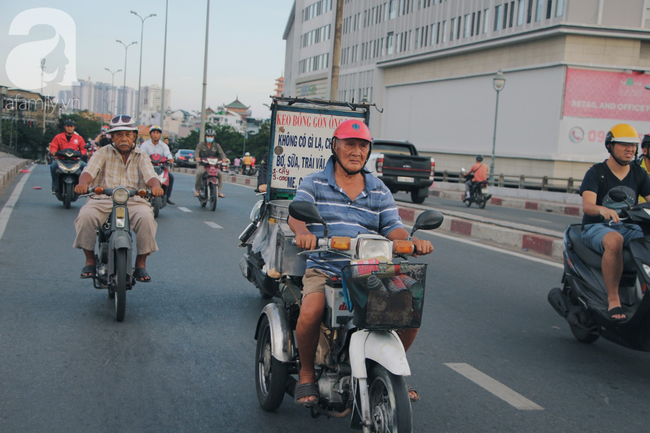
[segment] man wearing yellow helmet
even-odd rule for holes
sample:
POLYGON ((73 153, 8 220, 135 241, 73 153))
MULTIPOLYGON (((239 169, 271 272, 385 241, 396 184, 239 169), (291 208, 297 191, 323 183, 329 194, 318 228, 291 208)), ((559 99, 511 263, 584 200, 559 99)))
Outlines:
POLYGON ((589 169, 583 180, 580 191, 583 202, 583 217, 582 240, 585 245, 602 255, 602 267, 603 278, 608 294, 608 307, 607 314, 610 319, 621 322, 627 318, 621 304, 618 292, 619 283, 623 270, 623 249, 631 240, 644 236, 638 225, 622 223, 616 210, 603 206, 603 199, 609 199, 609 191, 615 188, 629 191, 630 201, 636 202, 639 195, 650 200, 650 178, 640 166, 630 163, 635 159, 639 142, 638 132, 631 126, 626 124, 620 124, 613 127, 607 134, 605 145, 610 155, 608 159, 602 163, 596 164, 589 169), (602 224, 603 220, 610 223, 602 224))

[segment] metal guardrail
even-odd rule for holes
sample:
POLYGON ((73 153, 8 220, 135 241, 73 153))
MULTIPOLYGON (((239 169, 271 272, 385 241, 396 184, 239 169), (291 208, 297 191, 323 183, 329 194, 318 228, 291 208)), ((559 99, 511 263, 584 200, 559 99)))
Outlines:
MULTIPOLYGON (((500 174, 495 177, 494 186, 510 188, 525 189, 547 191, 569 193, 577 193, 579 192, 582 179, 566 178, 561 178, 545 176, 511 175, 500 174)), ((435 172, 434 181, 438 181, 454 183, 460 183, 465 181, 459 172, 453 172, 446 171, 442 172, 435 172)))
POLYGON ((10 147, 4 145, 0 145, 0 151, 2 152, 9 153, 17 157, 21 157, 20 153, 16 150, 10 147))

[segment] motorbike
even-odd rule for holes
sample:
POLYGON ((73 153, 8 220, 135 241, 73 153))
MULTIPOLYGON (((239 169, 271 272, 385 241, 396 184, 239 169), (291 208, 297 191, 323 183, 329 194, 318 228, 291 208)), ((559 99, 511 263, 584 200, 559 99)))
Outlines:
POLYGON ((168 159, 160 154, 152 154, 150 156, 152 164, 157 175, 162 188, 164 192, 163 196, 157 197, 151 196, 149 200, 153 208, 154 218, 157 218, 161 209, 165 207, 167 203, 167 192, 169 185, 169 180, 168 159))
POLYGON ((210 202, 210 210, 214 211, 216 208, 218 197, 218 191, 219 181, 218 177, 220 162, 218 158, 210 157, 203 157, 199 163, 203 164, 205 167, 205 171, 202 178, 199 190, 199 194, 198 198, 202 207, 206 207, 207 203, 210 202))
MULTIPOLYGON (((318 249, 300 253, 305 255, 321 252, 340 254, 351 260, 351 265, 344 268, 341 275, 330 278, 325 289, 327 304, 316 355, 316 374, 320 397, 317 404, 309 408, 313 418, 323 416, 340 418, 350 416, 351 427, 361 429, 365 432, 412 432, 412 409, 404 377, 411 374, 404 348, 395 330, 420 327, 425 289, 426 264, 412 264, 407 261, 393 263, 385 257, 393 257, 393 252, 403 259, 414 251, 412 241, 391 241, 377 234, 359 234, 356 238, 328 237, 328 228, 314 204, 305 202, 292 202, 289 206, 289 215, 307 223, 317 223, 325 225, 325 236, 318 240, 318 249)), ((266 305, 260 315, 256 329, 256 365, 255 378, 258 401, 263 410, 274 411, 281 405, 285 392, 293 397, 300 361, 294 334, 299 312, 299 301, 302 279, 300 275, 283 275, 280 279, 279 301, 266 305)), ((418 217, 411 234, 420 229, 435 229, 442 223, 443 215, 435 211, 425 211, 418 217)))
POLYGON ((116 321, 121 322, 125 319, 126 303, 126 291, 132 289, 136 282, 133 276, 133 237, 131 231, 127 203, 130 198, 137 195, 145 199, 149 198, 151 194, 149 190, 130 190, 125 187, 118 187, 111 189, 107 189, 100 187, 89 188, 89 195, 99 195, 103 194, 113 198, 113 208, 106 221, 96 230, 97 236, 97 245, 95 253, 96 267, 97 271, 93 279, 93 284, 96 289, 108 289, 108 297, 115 300, 115 313, 116 321))
POLYGON ((255 175, 255 170, 254 166, 247 164, 245 165, 243 165, 242 172, 243 175, 251 176, 255 175))
MULTIPOLYGON (((548 295, 548 301, 558 314, 566 320, 575 338, 582 343, 593 343, 601 337, 628 348, 641 351, 650 351, 650 296, 646 296, 650 284, 650 267, 647 263, 650 253, 650 203, 643 203, 635 206, 625 205, 619 208, 622 222, 637 224, 642 228, 645 237, 630 241, 629 247, 623 250, 624 267, 619 287, 619 295, 626 319, 622 321, 611 319, 607 313, 608 305, 607 291, 603 279, 601 264, 602 256, 585 245, 581 239, 582 224, 574 224, 567 226, 564 235, 564 272, 561 280, 562 288, 553 288, 548 295)), ((625 199, 625 192, 612 190, 609 194, 612 198, 612 203, 623 203, 625 199)))
POLYGON ((221 163, 220 170, 225 174, 229 174, 230 170, 229 160, 222 160, 221 163))
MULTIPOLYGON (((473 183, 470 189, 470 194, 469 198, 464 198, 463 201, 467 207, 470 207, 472 203, 476 203, 481 209, 485 208, 487 202, 491 199, 492 195, 488 193, 488 184, 487 179, 486 181, 473 183)), ((463 167, 461 170, 461 175, 464 176, 465 180, 472 180, 474 176, 474 173, 470 173, 469 175, 465 176, 465 170, 463 167)))
POLYGON ((75 186, 78 184, 79 178, 82 172, 82 155, 80 151, 71 149, 63 149, 56 152, 57 159, 56 178, 56 187, 55 194, 58 200, 63 202, 65 209, 69 209, 72 202, 75 202, 79 196, 74 191, 75 186))

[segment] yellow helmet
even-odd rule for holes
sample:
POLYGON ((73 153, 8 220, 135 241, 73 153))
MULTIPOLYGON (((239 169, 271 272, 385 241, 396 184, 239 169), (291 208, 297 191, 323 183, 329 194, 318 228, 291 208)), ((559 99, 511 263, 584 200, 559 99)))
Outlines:
POLYGON ((607 149, 611 153, 610 145, 617 142, 622 143, 627 143, 639 145, 640 141, 639 136, 636 130, 631 125, 627 124, 618 124, 611 129, 607 134, 605 144, 607 149))

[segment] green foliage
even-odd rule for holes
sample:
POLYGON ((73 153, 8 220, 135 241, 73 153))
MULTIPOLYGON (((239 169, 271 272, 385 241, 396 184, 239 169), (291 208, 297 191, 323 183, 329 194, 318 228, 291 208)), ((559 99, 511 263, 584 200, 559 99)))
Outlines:
POLYGON ((175 149, 195 149, 198 144, 199 140, 199 132, 196 130, 192 130, 190 134, 186 137, 178 139, 176 143, 175 149))

